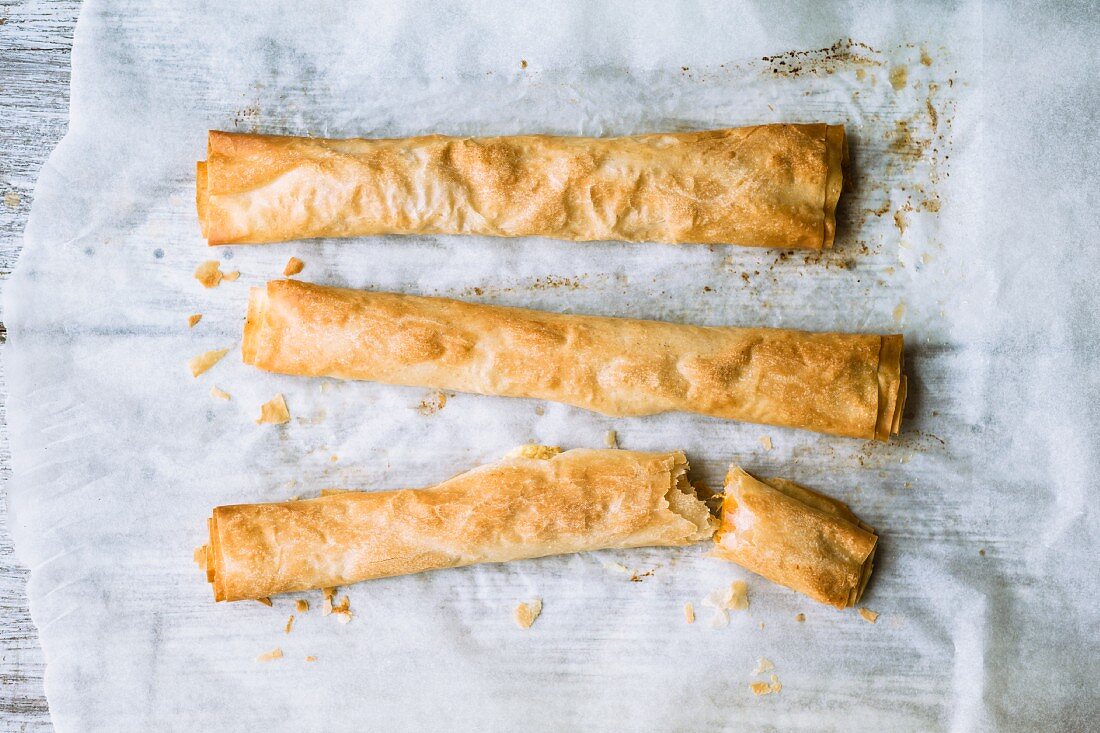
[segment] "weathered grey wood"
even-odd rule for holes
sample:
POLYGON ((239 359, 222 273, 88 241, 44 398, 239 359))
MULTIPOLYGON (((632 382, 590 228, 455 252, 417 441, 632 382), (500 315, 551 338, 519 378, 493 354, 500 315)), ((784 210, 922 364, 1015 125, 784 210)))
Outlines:
MULTIPOLYGON (((70 59, 73 31, 81 3, 72 0, 54 0, 47 2, 0 0, 0 288, 11 272, 22 246, 22 233, 29 213, 35 179, 47 156, 65 132, 68 119, 70 59)), ((29 613, 26 594, 27 571, 15 560, 8 528, 5 501, 0 509, 0 731, 52 731, 43 688, 43 656, 29 613)), ((6 421, 6 385, 0 372, 0 478, 5 484, 12 473, 6 421)), ((6 334, 0 321, 0 343, 6 334)))

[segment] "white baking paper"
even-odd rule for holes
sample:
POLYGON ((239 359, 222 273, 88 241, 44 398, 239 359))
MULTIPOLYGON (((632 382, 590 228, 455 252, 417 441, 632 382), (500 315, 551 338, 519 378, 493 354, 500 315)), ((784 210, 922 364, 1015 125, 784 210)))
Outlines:
MULTIPOLYGON (((1057 230, 1083 195, 1035 172, 1036 156, 1006 154, 1016 139, 1001 97, 982 98, 1016 82, 986 46, 991 28, 1064 65, 1074 52, 1041 46, 1020 28, 1045 26, 973 4, 875 3, 238 3, 90 0, 83 9, 74 44, 71 129, 41 173, 20 266, 5 288, 12 449, 11 522, 19 555, 31 569, 30 602, 46 653, 49 707, 59 730, 702 731, 1085 729, 1097 709, 1096 612, 1096 349, 1080 339, 1096 332, 1095 249, 1057 230), (206 249, 194 216, 194 170, 209 128, 333 136, 546 133, 598 135, 720 127, 776 121, 843 122, 851 135, 853 186, 844 194, 836 251, 807 255, 741 248, 440 237, 384 237, 206 249), (424 486, 498 457, 518 443, 600 447, 611 428, 625 449, 686 450, 698 477, 716 488, 732 460, 762 474, 787 476, 843 499, 882 535, 876 570, 863 604, 879 614, 877 623, 821 606, 692 548, 595 553, 389 579, 350 587, 352 623, 320 615, 321 593, 217 606, 192 557, 214 505, 316 495, 322 487, 373 489, 424 486), (240 364, 239 340, 248 287, 279 276, 290 255, 306 262, 301 280, 549 309, 705 323, 905 333, 911 394, 900 437, 886 445, 682 415, 617 420, 538 401, 447 394, 445 406, 428 390, 268 375, 240 364), (749 581, 751 606, 717 629, 702 598, 738 579, 749 581), (294 418, 285 426, 256 425, 260 404, 281 392, 294 418), (191 275, 209 257, 241 278, 206 291, 191 275), (230 355, 196 380, 184 365, 190 356, 231 346, 230 355), (513 607, 539 597, 545 606, 532 629, 517 628, 513 607), (774 672, 783 689, 760 698, 749 687, 774 672), (759 656, 775 662, 774 671, 753 676, 759 656), (683 603, 694 602, 699 620, 686 624, 683 603), (256 657, 278 647, 284 657, 260 663, 256 657)), ((1051 114, 1047 122, 1081 150, 1088 140, 1051 114)))

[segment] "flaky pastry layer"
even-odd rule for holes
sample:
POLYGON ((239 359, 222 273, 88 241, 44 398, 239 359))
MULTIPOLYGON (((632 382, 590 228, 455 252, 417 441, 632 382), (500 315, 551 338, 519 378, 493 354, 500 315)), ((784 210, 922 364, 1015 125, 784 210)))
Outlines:
POLYGON ((397 139, 317 139, 209 131, 207 160, 197 163, 196 203, 202 232, 209 244, 260 243, 302 238, 398 234, 474 234, 494 236, 540 236, 577 241, 612 240, 682 243, 722 243, 817 250, 832 247, 847 148, 844 127, 822 124, 777 124, 743 128, 602 138, 541 136, 467 138, 436 135, 397 139))
POLYGON ((770 580, 802 593, 820 602, 840 608, 852 606, 860 599, 871 574, 877 539, 873 529, 859 520, 845 504, 784 479, 773 478, 758 480, 736 466, 731 466, 727 476, 719 529, 715 534, 713 555, 736 563, 770 580))
POLYGON ((811 333, 793 330, 695 326, 653 321, 553 313, 391 293, 347 290, 281 279, 251 291, 242 347, 244 361, 264 370, 302 376, 326 376, 485 394, 553 400, 613 416, 633 416, 682 411, 744 421, 792 427, 851 437, 885 440, 899 429, 905 384, 901 371, 902 337, 898 335, 811 333))
POLYGON ((499 461, 462 474, 431 488, 373 492, 339 492, 301 501, 216 507, 209 521, 209 541, 200 552, 217 601, 255 599, 286 592, 346 585, 365 580, 480 563, 499 562, 600 549, 684 545, 711 538, 717 522, 686 480, 687 462, 682 452, 648 453, 617 450, 533 450, 528 446, 499 461))

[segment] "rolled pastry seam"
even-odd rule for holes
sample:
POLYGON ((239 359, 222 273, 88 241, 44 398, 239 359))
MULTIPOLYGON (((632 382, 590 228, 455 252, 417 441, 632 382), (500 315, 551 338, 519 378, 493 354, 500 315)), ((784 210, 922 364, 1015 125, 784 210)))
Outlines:
POLYGON ((253 599, 280 593, 345 585, 365 580, 480 563, 499 562, 602 549, 684 545, 711 538, 717 522, 686 480, 687 462, 682 452, 648 453, 619 450, 573 450, 562 453, 544 446, 525 446, 499 461, 470 471, 430 488, 374 492, 341 492, 301 501, 216 507, 209 521, 209 542, 200 552, 217 601, 253 599))
POLYGON ((715 535, 714 556, 734 562, 772 581, 804 594, 820 602, 840 608, 850 607, 859 600, 870 577, 877 540, 873 529, 858 519, 845 504, 784 479, 756 479, 737 466, 731 466, 727 476, 719 528, 715 535))
POLYGON ((267 371, 303 376, 324 376, 494 395, 548 399, 612 416, 636 416, 679 411, 883 441, 899 429, 905 381, 901 373, 902 337, 865 334, 811 333, 791 330, 693 326, 653 321, 553 313, 391 293, 347 290, 284 280, 251 290, 242 346, 244 362, 267 371))
POLYGON ((260 243, 302 238, 400 234, 473 234, 495 236, 539 236, 576 241, 613 240, 682 243, 721 243, 818 250, 833 247, 836 208, 842 188, 847 149, 844 127, 824 124, 776 124, 753 127, 608 138, 529 136, 469 138, 434 135, 397 139, 317 139, 209 131, 207 160, 197 163, 196 203, 202 232, 209 244, 260 243))

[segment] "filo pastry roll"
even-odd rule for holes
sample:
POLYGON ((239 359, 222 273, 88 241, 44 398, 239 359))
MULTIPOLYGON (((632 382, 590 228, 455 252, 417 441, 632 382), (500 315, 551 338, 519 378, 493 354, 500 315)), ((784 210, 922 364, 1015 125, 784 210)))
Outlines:
POLYGON ((877 540, 874 530, 858 519, 845 504, 788 480, 776 478, 757 479, 734 465, 727 475, 719 528, 715 536, 714 556, 734 562, 772 581, 804 594, 822 603, 841 608, 852 606, 860 599, 871 573, 877 540))
POLYGON ((576 241, 605 240, 734 244, 818 250, 832 247, 847 144, 843 127, 823 124, 776 124, 753 127, 608 138, 559 137, 536 135, 476 138, 435 135, 397 139, 318 139, 209 131, 207 160, 197 164, 197 206, 202 232, 209 244, 281 242, 289 239, 387 234, 473 234, 495 236, 539 236, 576 241))
POLYGON ((751 422, 794 427, 843 436, 885 440, 899 428, 905 393, 901 335, 818 333, 776 329, 689 326, 664 322, 565 314, 475 304, 450 299, 342 289, 284 280, 251 290, 242 348, 244 362, 264 370, 293 375, 356 379, 492 395, 539 398, 568 404, 612 416, 636 416, 681 411, 751 422))
POLYGON ((573 450, 562 453, 544 446, 525 446, 500 461, 469 471, 428 489, 336 493, 309 500, 216 507, 209 521, 209 542, 199 552, 217 601, 254 599, 280 593, 346 585, 365 580, 479 563, 498 562, 602 549, 684 545, 711 538, 717 522, 686 479, 687 463, 682 452, 648 453, 617 450, 573 450))

